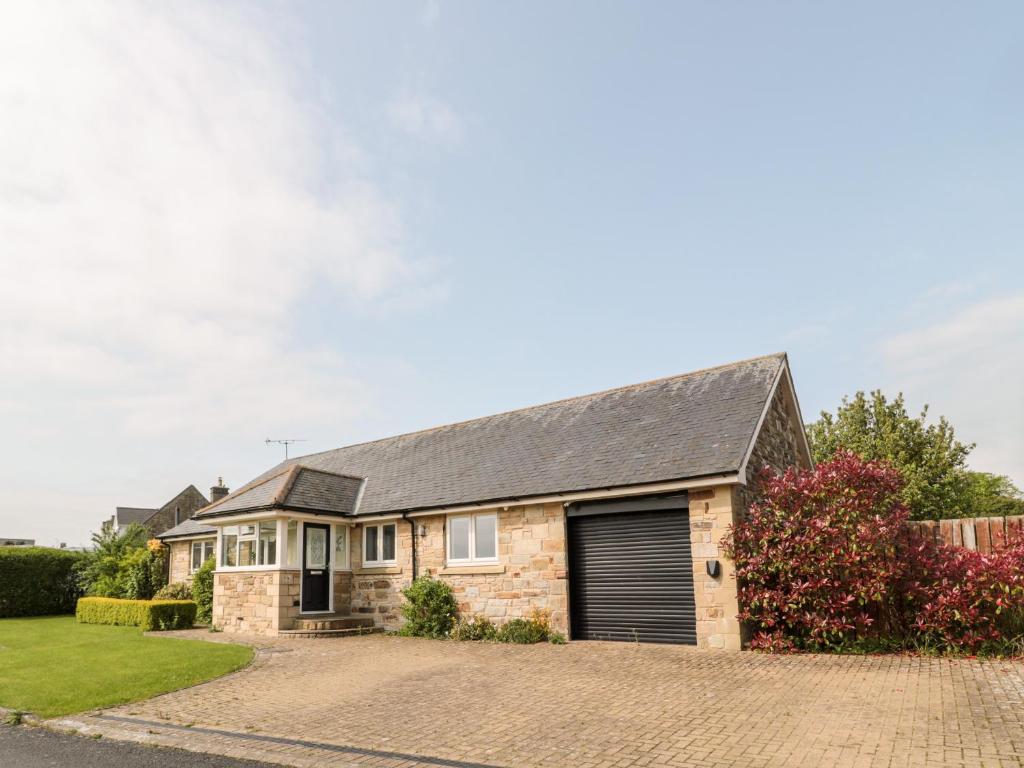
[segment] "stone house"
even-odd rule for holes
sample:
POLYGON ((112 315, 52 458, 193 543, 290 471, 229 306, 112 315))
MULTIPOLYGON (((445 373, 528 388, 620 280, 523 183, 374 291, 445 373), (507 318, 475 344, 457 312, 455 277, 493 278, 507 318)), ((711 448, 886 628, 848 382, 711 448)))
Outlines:
POLYGON ((189 485, 159 508, 116 507, 114 515, 103 523, 104 530, 114 529, 121 534, 132 524, 142 525, 151 536, 158 537, 166 531, 193 516, 196 511, 208 505, 210 501, 193 485, 189 485))
POLYGON ((361 625, 400 627, 401 590, 416 577, 429 575, 451 584, 463 614, 485 615, 499 623, 538 609, 549 612, 553 626, 573 639, 639 640, 725 648, 741 647, 734 570, 719 546, 721 538, 750 502, 752 478, 761 467, 812 466, 787 357, 778 354, 287 460, 199 512, 194 522, 214 532, 217 561, 214 594, 214 624, 228 632, 328 634, 361 625))
MULTIPOLYGON (((214 527, 204 525, 193 518, 196 510, 192 510, 188 517, 155 537, 161 540, 168 548, 168 583, 191 583, 193 573, 208 559, 214 557, 217 531, 214 527)), ((218 484, 210 488, 210 503, 215 503, 228 495, 229 490, 223 483, 223 478, 218 478, 218 484)))

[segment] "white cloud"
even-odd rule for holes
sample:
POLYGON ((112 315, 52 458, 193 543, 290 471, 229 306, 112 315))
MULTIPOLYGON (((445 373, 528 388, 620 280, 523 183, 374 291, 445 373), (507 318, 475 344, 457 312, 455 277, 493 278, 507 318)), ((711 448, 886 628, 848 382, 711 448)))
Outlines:
POLYGON ((401 130, 418 139, 456 145, 461 139, 463 134, 463 124, 458 114, 444 102, 424 94, 405 93, 390 103, 387 110, 392 122, 401 130))
MULTIPOLYGON (((180 450, 196 435, 196 424, 216 425, 224 444, 244 433, 346 422, 369 397, 336 349, 304 344, 305 330, 292 327, 294 312, 313 285, 357 306, 394 301, 396 296, 421 294, 430 275, 404 255, 399 213, 364 174, 361 149, 326 119, 311 96, 317 90, 279 32, 284 23, 239 6, 195 3, 34 3, 6 4, 0 19, 0 383, 0 403, 9 444, 0 449, 8 489, 24 479, 28 461, 46 461, 63 448, 134 440, 143 451, 180 450)), ((84 467, 54 467, 51 478, 105 473, 100 457, 83 456, 84 467)), ((454 119, 435 109, 424 118, 430 130, 451 131, 454 119)), ((0 506, 0 524, 9 521, 15 511, 0 506)), ((173 491, 191 478, 167 479, 173 491)), ((33 496, 16 487, 8 498, 33 496)))
POLYGON ((970 461, 976 469, 1011 475, 1019 485, 1024 486, 1024 293, 980 301, 952 312, 941 320, 893 335, 882 343, 881 352, 892 387, 903 390, 913 402, 931 404, 933 414, 947 415, 962 440, 978 443, 970 461))

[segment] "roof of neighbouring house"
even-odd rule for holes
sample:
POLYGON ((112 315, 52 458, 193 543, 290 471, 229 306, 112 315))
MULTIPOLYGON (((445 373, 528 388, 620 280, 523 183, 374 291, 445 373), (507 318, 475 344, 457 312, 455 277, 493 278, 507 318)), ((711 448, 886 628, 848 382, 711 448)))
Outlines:
POLYGON ((119 525, 128 525, 132 523, 144 524, 148 519, 158 511, 158 509, 152 508, 116 507, 115 514, 116 523, 119 525))
POLYGON ((254 481, 199 511, 196 517, 213 517, 267 509, 283 509, 343 515, 353 515, 355 511, 363 479, 360 477, 312 468, 296 464, 288 464, 254 481))
MULTIPOLYGON (((283 471, 292 467, 321 470, 366 479, 357 514, 393 513, 730 474, 742 468, 774 386, 788 363, 783 353, 679 375, 291 459, 264 474, 231 496, 266 485, 262 493, 268 496, 283 471)), ((230 497, 197 513, 199 518, 225 513, 230 497)))
POLYGON ((206 536, 211 536, 216 534, 216 528, 204 525, 193 518, 184 521, 178 525, 156 536, 156 538, 163 540, 168 539, 200 538, 206 536))

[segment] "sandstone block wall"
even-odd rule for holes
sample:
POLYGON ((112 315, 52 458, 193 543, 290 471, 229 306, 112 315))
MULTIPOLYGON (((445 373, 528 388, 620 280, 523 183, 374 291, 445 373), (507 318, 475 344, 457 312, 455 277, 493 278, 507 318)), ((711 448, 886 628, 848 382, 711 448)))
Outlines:
MULTIPOLYGON (((526 617, 536 608, 550 611, 552 627, 562 632, 568 631, 565 517, 561 503, 524 505, 497 510, 499 565, 445 567, 445 515, 415 519, 417 530, 417 566, 420 575, 430 575, 445 581, 453 587, 463 616, 483 615, 500 624, 513 617, 526 617)), ((361 569, 360 545, 363 535, 359 529, 353 537, 353 567, 352 613, 373 615, 380 625, 394 629, 401 625, 400 607, 403 601, 400 590, 412 582, 411 531, 408 521, 398 521, 399 548, 396 567, 391 569, 361 569)))
POLYGON ((168 583, 174 583, 183 582, 190 583, 192 579, 190 572, 191 552, 191 541, 176 541, 169 544, 169 570, 168 583))
POLYGON ((299 600, 300 572, 296 570, 270 570, 266 571, 218 572, 214 576, 213 624, 226 632, 242 632, 266 635, 274 635, 280 630, 292 628, 295 616, 299 614, 299 607, 295 603, 299 600))
POLYGON ((693 564, 697 637, 698 647, 705 648, 739 649, 741 645, 741 632, 737 614, 739 613, 734 564, 722 553, 721 542, 733 520, 738 497, 737 493, 730 485, 711 489, 690 491, 690 508, 691 548, 693 564), (707 562, 719 561, 720 571, 716 578, 707 574, 707 562))

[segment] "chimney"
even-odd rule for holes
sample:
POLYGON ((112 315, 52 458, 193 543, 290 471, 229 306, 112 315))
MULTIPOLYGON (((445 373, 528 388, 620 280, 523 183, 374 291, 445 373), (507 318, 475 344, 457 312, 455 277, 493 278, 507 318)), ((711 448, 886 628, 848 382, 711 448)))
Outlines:
POLYGON ((218 484, 210 488, 210 502, 212 503, 216 502, 225 497, 229 494, 229 488, 223 484, 223 477, 218 477, 218 484))

